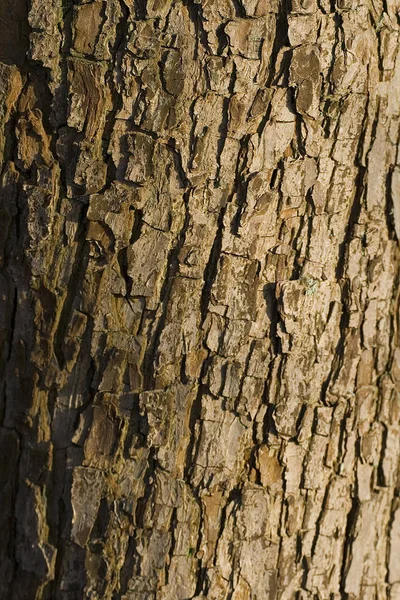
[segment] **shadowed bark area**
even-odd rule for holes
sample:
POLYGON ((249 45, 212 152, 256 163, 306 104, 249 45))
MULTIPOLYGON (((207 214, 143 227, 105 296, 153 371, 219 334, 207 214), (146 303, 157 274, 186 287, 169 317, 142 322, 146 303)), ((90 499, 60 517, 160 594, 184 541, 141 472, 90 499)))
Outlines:
POLYGON ((1 161, 0 330, 3 351, 0 366, 0 597, 16 600, 306 600, 400 600, 399 388, 400 90, 399 0, 80 0, 3 0, 0 9, 0 157, 1 161))

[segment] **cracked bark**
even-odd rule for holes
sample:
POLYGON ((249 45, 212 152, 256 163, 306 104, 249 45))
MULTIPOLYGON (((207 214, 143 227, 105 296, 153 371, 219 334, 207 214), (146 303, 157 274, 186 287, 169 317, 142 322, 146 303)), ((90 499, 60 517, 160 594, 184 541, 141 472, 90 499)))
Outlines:
POLYGON ((0 499, 0 596, 20 600, 58 599, 185 600, 400 599, 399 396, 400 72, 398 0, 303 0, 133 1, 17 0, 0 6, 1 310, 0 499))

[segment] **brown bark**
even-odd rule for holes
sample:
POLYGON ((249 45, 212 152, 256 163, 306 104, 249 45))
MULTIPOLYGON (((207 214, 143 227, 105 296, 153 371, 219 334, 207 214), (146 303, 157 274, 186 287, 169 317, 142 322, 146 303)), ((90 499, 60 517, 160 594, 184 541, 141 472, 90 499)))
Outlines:
POLYGON ((398 330, 400 207, 400 86, 399 3, 394 0, 162 0, 60 0, 3 1, 0 8, 1 306, 1 487, 0 598, 38 599, 183 600, 400 599, 399 407, 400 357, 398 330))

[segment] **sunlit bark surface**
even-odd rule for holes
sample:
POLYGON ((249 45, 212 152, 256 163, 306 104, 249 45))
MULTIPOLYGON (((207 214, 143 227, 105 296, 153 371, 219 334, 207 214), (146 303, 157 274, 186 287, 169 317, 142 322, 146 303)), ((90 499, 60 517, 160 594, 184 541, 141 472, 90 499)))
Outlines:
POLYGON ((399 394, 400 370, 398 329, 400 208, 400 61, 399 0, 118 0, 73 2, 65 0, 2 0, 0 4, 0 125, 1 190, 0 281, 1 388, 0 467, 0 597, 15 600, 307 600, 400 600, 399 394))

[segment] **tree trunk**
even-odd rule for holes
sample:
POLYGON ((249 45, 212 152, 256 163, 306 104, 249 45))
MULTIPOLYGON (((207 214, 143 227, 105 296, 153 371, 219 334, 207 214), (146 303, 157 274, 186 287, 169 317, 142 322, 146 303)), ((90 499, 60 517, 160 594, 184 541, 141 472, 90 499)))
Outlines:
POLYGON ((400 599, 399 361, 400 117, 399 0, 125 0, 3 0, 0 7, 1 305, 1 493, 0 597, 21 600, 185 600, 400 599))

